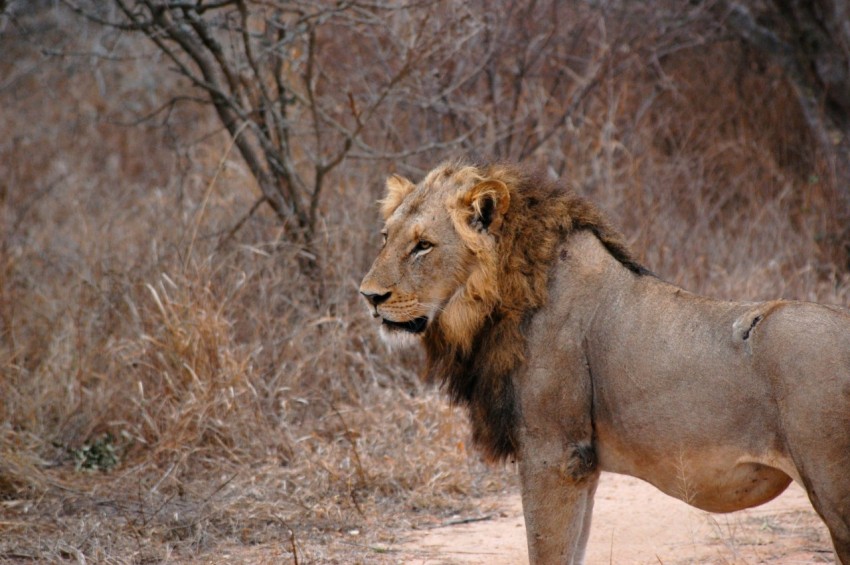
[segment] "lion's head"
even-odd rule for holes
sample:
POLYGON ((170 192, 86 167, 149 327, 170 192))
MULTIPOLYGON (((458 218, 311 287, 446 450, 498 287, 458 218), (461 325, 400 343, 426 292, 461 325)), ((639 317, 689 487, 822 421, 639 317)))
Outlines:
POLYGON ((391 176, 387 182, 387 197, 381 202, 385 224, 382 232, 384 244, 360 288, 375 316, 382 318, 382 336, 393 341, 403 341, 412 336, 440 333, 449 342, 467 350, 482 320, 492 309, 498 299, 497 271, 497 241, 499 230, 510 203, 509 189, 502 180, 484 177, 475 167, 446 164, 432 171, 418 186, 398 176, 391 176))
POLYGON ((390 341, 422 341, 427 354, 426 377, 444 382, 452 399, 470 407, 474 440, 494 459, 514 454, 516 411, 511 377, 525 360, 524 322, 546 303, 549 272, 560 243, 574 230, 591 230, 618 260, 634 270, 641 269, 631 259, 618 234, 612 230, 592 206, 558 183, 517 167, 502 164, 480 167, 451 161, 432 170, 418 185, 396 175, 387 180, 387 195, 382 201, 384 245, 359 287, 374 316, 381 319, 382 334, 390 341))

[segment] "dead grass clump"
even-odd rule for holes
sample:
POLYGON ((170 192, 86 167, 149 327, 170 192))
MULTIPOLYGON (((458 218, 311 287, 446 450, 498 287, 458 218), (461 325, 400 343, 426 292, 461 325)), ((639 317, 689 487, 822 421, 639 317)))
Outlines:
POLYGON ((285 433, 276 440, 259 433, 267 425, 260 410, 258 394, 252 385, 251 352, 232 340, 229 322, 223 317, 227 302, 218 296, 203 275, 173 278, 163 274, 158 284, 146 284, 144 289, 150 293, 146 304, 133 307, 138 314, 141 332, 133 339, 114 343, 113 353, 117 362, 114 371, 129 381, 121 387, 125 394, 129 388, 133 393, 125 402, 125 419, 114 422, 134 439, 153 451, 146 455, 174 462, 190 452, 194 457, 238 461, 254 450, 258 440, 270 449, 276 447, 286 452, 285 433))

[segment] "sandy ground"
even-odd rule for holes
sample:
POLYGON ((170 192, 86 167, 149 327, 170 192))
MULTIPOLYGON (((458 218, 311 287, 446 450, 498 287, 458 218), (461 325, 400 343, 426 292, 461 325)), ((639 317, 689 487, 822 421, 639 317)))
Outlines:
MULTIPOLYGON (((756 508, 729 514, 711 514, 700 511, 662 493, 643 481, 621 475, 603 474, 597 493, 592 530, 587 553, 587 564, 682 564, 689 563, 749 564, 764 563, 793 564, 832 563, 832 553, 827 531, 812 509, 803 490, 795 484, 774 501, 756 508)), ((398 562, 426 565, 451 564, 473 564, 502 565, 528 563, 520 497, 516 494, 504 501, 499 512, 479 517, 458 517, 446 526, 418 532, 398 548, 398 562), (484 518, 474 522, 452 523, 474 518, 484 518)))

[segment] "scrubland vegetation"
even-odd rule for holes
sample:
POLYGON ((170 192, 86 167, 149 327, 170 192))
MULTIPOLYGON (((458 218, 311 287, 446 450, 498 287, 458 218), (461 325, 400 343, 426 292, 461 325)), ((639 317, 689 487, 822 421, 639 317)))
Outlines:
POLYGON ((390 172, 417 178, 440 160, 455 156, 520 160, 562 176, 609 214, 651 271, 688 289, 722 298, 757 299, 781 297, 849 304, 847 126, 834 92, 761 48, 749 25, 767 25, 792 46, 795 31, 770 18, 783 3, 665 2, 551 2, 170 2, 176 7, 149 11, 146 2, 0 2, 0 529, 0 561, 203 562, 273 544, 247 561, 292 562, 393 562, 386 551, 405 530, 476 508, 476 497, 515 489, 513 468, 487 467, 468 446, 465 418, 418 376, 419 352, 387 352, 356 292, 379 240, 376 201, 390 172), (194 60, 168 25, 207 48, 204 31, 222 47, 194 60))

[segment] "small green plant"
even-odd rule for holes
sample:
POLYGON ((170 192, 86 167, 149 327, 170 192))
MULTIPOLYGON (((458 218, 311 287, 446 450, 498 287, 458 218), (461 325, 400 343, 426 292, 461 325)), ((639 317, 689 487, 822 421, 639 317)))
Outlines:
POLYGON ((90 443, 84 444, 81 448, 72 450, 75 463, 75 468, 77 471, 86 470, 93 470, 108 471, 117 465, 120 459, 114 442, 114 438, 110 432, 100 438, 90 443))

